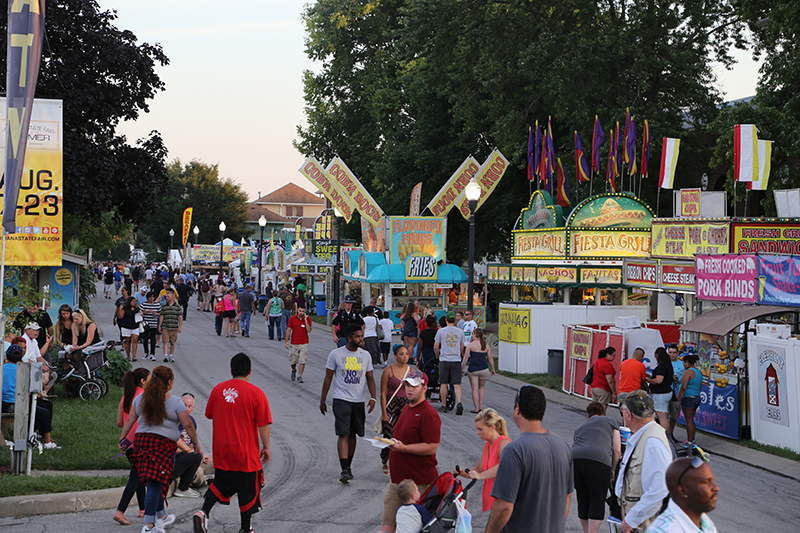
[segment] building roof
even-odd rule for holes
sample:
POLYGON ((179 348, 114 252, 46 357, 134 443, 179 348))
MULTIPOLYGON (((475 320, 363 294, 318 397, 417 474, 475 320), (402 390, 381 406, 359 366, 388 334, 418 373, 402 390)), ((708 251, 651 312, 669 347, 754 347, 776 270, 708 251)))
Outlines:
POLYGON ((295 184, 291 182, 278 189, 268 194, 257 199, 254 203, 259 204, 294 204, 317 205, 324 205, 324 199, 320 198, 295 184))
POLYGON ((248 222, 257 223, 262 214, 268 222, 283 224, 287 224, 288 219, 269 210, 266 206, 258 205, 254 202, 252 202, 247 205, 248 211, 247 218, 248 222))

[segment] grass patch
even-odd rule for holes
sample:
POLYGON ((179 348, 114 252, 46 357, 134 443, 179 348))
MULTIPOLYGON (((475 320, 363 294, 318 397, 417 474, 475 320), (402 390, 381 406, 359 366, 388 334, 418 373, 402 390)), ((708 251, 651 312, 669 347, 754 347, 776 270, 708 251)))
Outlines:
POLYGON ((15 476, 7 474, 0 476, 0 498, 12 496, 59 493, 67 492, 95 490, 120 487, 126 485, 127 477, 83 476, 71 475, 67 474, 54 476, 15 476))
POLYGON ((505 371, 498 370, 497 373, 504 376, 517 379, 527 383, 541 387, 559 391, 562 391, 563 383, 563 377, 553 377, 546 374, 517 374, 505 371))
MULTIPOLYGON (((121 429, 116 426, 116 415, 122 392, 120 388, 111 386, 107 395, 98 401, 84 401, 78 398, 69 398, 61 395, 61 384, 55 387, 59 396, 53 399, 54 409, 52 438, 61 446, 61 450, 46 450, 41 454, 34 450, 31 468, 39 470, 127 469, 129 465, 123 456, 112 462, 112 458, 120 452, 117 446, 121 429)), ((5 447, 0 450, 0 465, 10 466, 10 449, 5 447)))
POLYGON ((800 462, 800 455, 792 450, 787 448, 772 445, 762 444, 752 440, 741 440, 736 442, 742 446, 767 453, 777 456, 800 462))
POLYGON ((312 322, 326 326, 327 324, 327 316, 311 315, 312 322))

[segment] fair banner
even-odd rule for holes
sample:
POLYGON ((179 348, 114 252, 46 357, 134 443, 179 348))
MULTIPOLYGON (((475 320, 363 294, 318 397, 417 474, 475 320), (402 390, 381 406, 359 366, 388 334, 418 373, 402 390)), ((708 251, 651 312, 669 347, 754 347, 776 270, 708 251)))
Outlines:
POLYGON ((638 260, 626 260, 624 265, 625 285, 633 287, 640 287, 650 289, 654 289, 658 287, 658 261, 638 260))
POLYGON ((680 192, 681 217, 700 217, 700 203, 701 189, 697 188, 692 188, 690 189, 683 189, 680 192))
POLYGON ((674 259, 694 259, 695 255, 702 254, 715 255, 729 253, 729 221, 711 222, 700 222, 673 220, 661 220, 653 219, 651 228, 652 242, 651 256, 655 258, 674 259))
POLYGON ((537 268, 535 267, 523 267, 523 281, 527 283, 536 283, 537 268))
POLYGON ((694 292, 696 284, 695 279, 695 265, 691 264, 662 262, 660 270, 661 274, 660 285, 660 289, 671 291, 687 291, 694 292))
POLYGON ((420 210, 421 196, 422 182, 419 182, 412 190, 410 201, 410 205, 409 216, 419 216, 420 210))
MULTIPOLYGON (((19 220, 19 196, 21 191, 28 194, 23 185, 29 154, 27 147, 31 137, 31 124, 37 103, 34 98, 38 78, 45 27, 44 1, 27 1, 15 0, 8 4, 7 19, 6 92, 2 105, 4 118, 8 118, 3 137, 6 150, 4 161, 4 175, 3 228, 8 234, 21 233, 18 228, 25 227, 19 220)), ((10 264, 6 256, 6 264, 10 264)), ((27 197, 23 206, 28 202, 27 197)))
MULTIPOLYGON (((481 193, 477 203, 476 211, 483 205, 498 185, 508 167, 509 162, 498 149, 495 149, 480 168, 476 176, 476 180, 481 188, 481 193)), ((457 201, 458 208, 465 220, 469 220, 470 214, 469 203, 464 192, 457 201)))
POLYGON ((341 158, 337 156, 331 160, 325 170, 325 176, 332 182, 336 183, 336 187, 348 198, 351 204, 353 204, 360 214, 374 226, 379 225, 384 215, 380 207, 341 158))
POLYGON ((790 306, 799 307, 800 303, 798 296, 800 292, 800 258, 788 256, 757 255, 758 274, 757 300, 759 304, 790 306))
POLYGON ((570 343, 569 356, 573 358, 586 360, 586 361, 590 360, 592 340, 592 334, 590 331, 575 329, 571 329, 570 334, 570 343))
POLYGON ((443 217, 447 215, 452 207, 454 206, 472 177, 477 174, 480 168, 480 164, 472 156, 468 156, 464 161, 432 199, 426 207, 435 216, 439 216, 443 217))
POLYGON ((323 240, 327 240, 332 238, 332 216, 329 214, 323 214, 316 218, 314 225, 314 239, 323 240))
POLYGON ((646 257, 650 256, 651 238, 649 232, 641 231, 610 231, 606 230, 588 231, 574 231, 570 232, 570 256, 579 257, 595 257, 599 258, 618 257, 646 257))
MULTIPOLYGON (((192 261, 196 263, 218 264, 220 259, 220 245, 194 245, 192 248, 192 261)), ((247 248, 240 246, 222 246, 222 258, 225 263, 229 263, 238 259, 244 259, 247 248)))
POLYGON ((438 262, 445 260, 445 238, 446 228, 445 219, 441 217, 387 217, 388 225, 388 242, 391 249, 390 264, 400 264, 405 262, 406 257, 416 253, 431 256, 438 262))
POLYGON ((622 283, 622 268, 604 267, 581 267, 580 274, 580 283, 588 285, 618 285, 622 283))
POLYGON ((338 210, 348 224, 349 223, 356 208, 348 196, 338 189, 336 182, 332 180, 326 175, 325 171, 315 158, 311 155, 304 163, 299 170, 301 174, 314 184, 331 203, 334 208, 338 210))
POLYGON ((189 207, 184 210, 182 217, 182 246, 185 247, 187 243, 188 237, 191 230, 191 225, 193 208, 189 207))
POLYGON ((765 222, 757 223, 742 223, 734 222, 732 226, 732 246, 731 251, 735 253, 800 255, 800 224, 781 224, 770 219, 765 222))
POLYGON ((523 230, 513 231, 513 259, 566 257, 566 229, 555 230, 523 230))
MULTIPOLYGON (((50 100, 36 99, 31 110, 30 124, 27 130, 27 146, 16 208, 16 224, 13 232, 6 236, 6 249, 5 264, 9 266, 60 266, 62 262, 63 168, 63 125, 61 100, 50 100)), ((4 113, 0 118, 4 132, 9 128, 4 113)), ((0 98, 0 107, 6 111, 5 98, 0 98)), ((3 134, 2 139, 6 140, 7 136, 3 134)), ((2 148, 6 149, 5 142, 2 148)))
POLYGON ((787 377, 785 347, 766 343, 760 343, 756 345, 757 361, 757 375, 752 386, 757 389, 758 401, 757 405, 759 420, 788 427, 790 422, 790 408, 787 391, 790 383, 787 377))
POLYGON ((509 307, 501 305, 499 309, 498 337, 500 341, 514 344, 529 345, 531 342, 531 313, 530 309, 521 309, 509 307))
POLYGON ((578 277, 577 267, 547 266, 540 266, 536 268, 536 277, 538 282, 556 285, 559 284, 576 284, 578 277))
POLYGON ((742 255, 726 254, 717 256, 701 255, 696 256, 696 294, 698 299, 720 301, 748 303, 754 303, 756 299, 757 263, 754 255, 742 255))
POLYGON ((524 282, 524 266, 511 266, 511 278, 512 282, 520 283, 524 282))

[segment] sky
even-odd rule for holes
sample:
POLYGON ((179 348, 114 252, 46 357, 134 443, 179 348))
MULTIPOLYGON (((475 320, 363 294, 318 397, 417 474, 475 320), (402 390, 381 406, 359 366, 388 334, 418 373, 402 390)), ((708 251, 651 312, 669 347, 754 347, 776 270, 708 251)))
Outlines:
MULTIPOLYGON (((221 176, 241 184, 251 201, 292 181, 313 193, 316 189, 297 172, 305 159, 291 144, 297 137, 297 125, 305 125, 302 77, 303 70, 319 70, 320 66, 307 58, 304 52, 304 26, 301 20, 302 9, 311 0, 236 0, 229 2, 214 0, 98 0, 102 9, 116 9, 118 16, 114 26, 132 31, 140 42, 160 43, 171 64, 156 69, 167 88, 150 102, 150 113, 141 114, 137 121, 123 123, 118 130, 132 141, 145 136, 153 129, 160 132, 169 151, 169 161, 178 158, 185 163, 195 159, 210 164, 218 164, 221 176)), ((720 66, 714 71, 727 101, 754 95, 758 68, 750 53, 736 50, 734 55, 740 61, 731 72, 720 66)))

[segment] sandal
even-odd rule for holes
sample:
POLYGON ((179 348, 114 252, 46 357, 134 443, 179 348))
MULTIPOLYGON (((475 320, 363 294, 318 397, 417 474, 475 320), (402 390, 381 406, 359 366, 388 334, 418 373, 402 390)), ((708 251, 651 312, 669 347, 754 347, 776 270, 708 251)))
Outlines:
POLYGON ((480 410, 471 410, 470 413, 477 414, 478 414, 482 411, 480 410))
POLYGON ((389 470, 389 466, 387 463, 383 463, 385 464, 382 464, 382 472, 387 475, 390 473, 389 470))
POLYGON ((132 522, 128 521, 123 513, 117 510, 113 518, 113 519, 121 525, 130 525, 131 523, 132 522))
POLYGON ((138 513, 138 518, 143 518, 145 515, 145 510, 140 510, 138 513))

